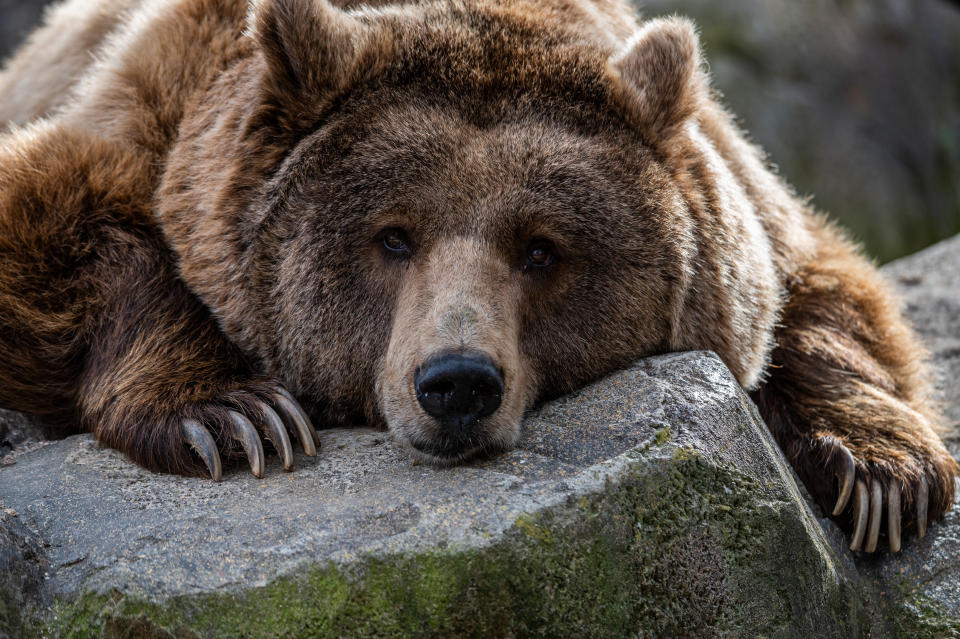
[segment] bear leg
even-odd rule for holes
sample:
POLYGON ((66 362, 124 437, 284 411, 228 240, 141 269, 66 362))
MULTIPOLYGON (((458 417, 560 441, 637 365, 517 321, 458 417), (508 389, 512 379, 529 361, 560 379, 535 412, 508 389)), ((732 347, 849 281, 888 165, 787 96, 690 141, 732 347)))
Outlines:
POLYGON ((209 473, 215 480, 221 477, 221 457, 246 457, 255 475, 262 476, 264 465, 261 433, 281 453, 285 469, 292 468, 293 456, 288 430, 299 438, 307 454, 315 455, 318 442, 315 430, 294 399, 275 380, 259 375, 224 335, 207 309, 178 278, 176 264, 152 220, 150 206, 155 163, 138 151, 45 123, 0 139, 0 405, 33 414, 54 426, 83 428, 93 432, 100 442, 119 450, 151 470, 190 474, 209 473))
POLYGON ((852 533, 851 550, 875 551, 886 514, 886 537, 891 551, 900 550, 902 529, 914 530, 922 538, 929 522, 943 514, 953 503, 957 465, 936 433, 942 421, 931 403, 922 350, 878 272, 833 228, 823 227, 816 257, 797 269, 787 283, 787 295, 766 380, 752 395, 777 441, 812 494, 840 525, 852 533))

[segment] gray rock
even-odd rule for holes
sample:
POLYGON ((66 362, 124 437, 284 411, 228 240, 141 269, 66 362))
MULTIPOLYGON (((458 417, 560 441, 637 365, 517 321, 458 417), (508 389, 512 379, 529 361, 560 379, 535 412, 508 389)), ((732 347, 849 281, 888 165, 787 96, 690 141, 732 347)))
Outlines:
POLYGON ((49 603, 48 593, 44 587, 45 575, 48 565, 43 548, 43 543, 39 536, 18 520, 16 511, 8 508, 0 511, 0 639, 16 639, 26 635, 30 630, 31 619, 21 614, 26 610, 49 603))
POLYGON ((416 465, 382 433, 362 429, 322 431, 323 451, 319 458, 298 457, 296 473, 284 473, 274 458, 263 481, 236 467, 221 483, 149 473, 80 435, 17 456, 13 464, 0 469, 0 504, 45 547, 45 596, 59 602, 51 611, 39 600, 21 624, 47 634, 83 633, 222 636, 301 636, 418 635, 715 636, 848 637, 862 635, 870 624, 848 557, 834 552, 802 499, 788 469, 752 405, 719 360, 706 352, 655 357, 540 409, 526 419, 521 445, 511 453, 463 467, 441 470, 416 465))
POLYGON ((0 409, 0 464, 4 463, 4 458, 15 452, 19 453, 31 448, 37 447, 50 437, 50 433, 34 420, 25 415, 8 410, 0 409))

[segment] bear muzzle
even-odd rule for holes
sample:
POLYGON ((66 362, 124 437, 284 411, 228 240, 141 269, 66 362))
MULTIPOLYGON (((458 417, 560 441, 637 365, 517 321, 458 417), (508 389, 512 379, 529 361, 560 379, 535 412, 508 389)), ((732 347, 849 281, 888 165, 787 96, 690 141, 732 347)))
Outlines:
POLYGON ((431 251, 408 265, 398 294, 389 344, 377 374, 376 389, 378 406, 394 438, 411 449, 416 459, 439 466, 462 462, 479 454, 488 454, 511 447, 518 437, 522 413, 536 393, 527 366, 520 360, 520 293, 512 267, 479 238, 455 237, 436 242, 431 251))
POLYGON ((439 428, 438 435, 424 452, 440 456, 458 456, 476 446, 479 425, 481 420, 493 414, 502 404, 504 392, 504 375, 488 355, 478 352, 452 352, 432 357, 421 366, 415 369, 413 382, 416 398, 423 410, 437 421, 439 428))

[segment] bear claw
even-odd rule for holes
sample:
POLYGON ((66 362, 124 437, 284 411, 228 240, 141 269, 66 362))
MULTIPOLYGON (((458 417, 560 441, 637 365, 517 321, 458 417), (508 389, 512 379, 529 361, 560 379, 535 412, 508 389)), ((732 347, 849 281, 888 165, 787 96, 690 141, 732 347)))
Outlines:
POLYGON ((234 411, 229 411, 228 415, 233 423, 234 429, 234 439, 240 442, 248 458, 252 474, 258 478, 263 478, 264 460, 264 453, 260 439, 252 423, 244 416, 234 411))
POLYGON ((857 551, 861 549, 866 529, 869 512, 869 504, 867 493, 866 485, 863 480, 856 480, 856 492, 853 505, 855 526, 851 539, 850 550, 857 551))
MULTIPOLYGON (((875 552, 878 543, 884 507, 883 483, 878 479, 871 480, 869 490, 864 480, 858 478, 853 503, 853 513, 854 529, 849 547, 851 551, 875 552)), ((900 552, 902 543, 902 533, 901 490, 898 480, 891 479, 887 485, 886 505, 887 517, 887 535, 890 552, 900 552)), ((920 538, 925 533, 926 521, 926 498, 922 496, 923 488, 918 499, 918 529, 920 538)), ((920 481, 925 487, 925 480, 920 481)))
MULTIPOLYGON (((264 475, 265 463, 261 435, 273 444, 281 458, 284 470, 292 470, 294 466, 293 448, 288 430, 295 433, 307 456, 316 456, 319 445, 319 438, 309 418, 293 397, 284 389, 278 386, 268 395, 272 405, 258 399, 252 413, 260 412, 259 426, 255 426, 251 419, 236 410, 225 411, 230 422, 226 436, 242 447, 254 476, 261 479, 264 475)), ((211 478, 215 481, 220 481, 222 477, 221 459, 216 439, 197 419, 182 419, 181 430, 185 441, 202 460, 211 478)))
POLYGON ((293 451, 291 443, 284 424, 275 411, 265 404, 261 404, 261 408, 265 424, 265 434, 267 438, 274 446, 281 455, 284 470, 291 471, 294 465, 293 451))
POLYGON ((182 423, 183 434, 187 442, 197 453, 202 459, 214 481, 220 481, 222 474, 221 462, 215 441, 208 431, 195 420, 186 418, 182 423))
POLYGON ((889 547, 891 552, 900 552, 901 546, 900 487, 896 481, 891 478, 888 488, 888 533, 889 547))
POLYGON ((317 450, 320 446, 319 438, 307 415, 299 405, 287 391, 278 387, 273 397, 276 406, 283 415, 288 423, 292 423, 298 435, 307 456, 317 456, 317 450))
MULTIPOLYGON (((885 497, 882 480, 874 478, 870 483, 869 490, 867 483, 861 479, 856 480, 856 486, 853 501, 853 515, 854 529, 851 539, 850 550, 871 553, 876 552, 884 509, 884 501, 886 501, 887 525, 887 536, 890 552, 899 552, 902 547, 902 538, 903 514, 901 508, 903 497, 903 488, 899 480, 889 479, 885 497)), ((925 537, 928 521, 929 495, 928 484, 926 478, 920 478, 915 500, 917 532, 919 538, 925 537)), ((835 510, 834 515, 840 514, 835 510)))
MULTIPOLYGON (((883 482, 878 478, 872 478, 869 483, 861 479, 856 480, 855 493, 853 499, 853 517, 854 529, 851 539, 850 550, 871 553, 876 551, 884 510, 887 517, 887 537, 890 552, 899 552, 902 547, 903 510, 904 488, 901 481, 892 478, 887 481, 885 496, 883 482)), ((928 523, 929 499, 929 485, 926 477, 921 477, 916 488, 916 494, 913 500, 915 510, 917 537, 921 539, 926 535, 928 523)), ((834 515, 840 514, 835 510, 834 515)))
POLYGON ((922 539, 927 531, 930 499, 928 479, 921 474, 916 482, 906 481, 894 475, 875 474, 865 468, 865 464, 858 461, 849 448, 831 437, 827 442, 829 451, 826 455, 828 467, 832 467, 835 480, 834 489, 837 496, 830 515, 845 520, 844 513, 849 511, 853 530, 849 550, 871 553, 876 551, 886 515, 886 537, 890 552, 900 552, 902 548, 903 531, 905 524, 912 526, 915 520, 917 537, 922 539))
POLYGON ((841 514, 846 507, 852 494, 856 477, 856 468, 855 461, 850 451, 845 447, 840 448, 842 458, 841 462, 842 468, 838 471, 837 476, 841 487, 839 496, 832 514, 835 516, 841 514))
POLYGON ((879 481, 872 481, 871 486, 870 511, 869 526, 866 541, 864 547, 864 551, 868 553, 875 552, 879 538, 880 526, 883 508, 882 487, 879 481))
POLYGON ((916 511, 917 509, 917 523, 918 537, 922 538, 926 535, 927 526, 929 497, 929 490, 927 481, 925 477, 921 477, 918 490, 916 511))

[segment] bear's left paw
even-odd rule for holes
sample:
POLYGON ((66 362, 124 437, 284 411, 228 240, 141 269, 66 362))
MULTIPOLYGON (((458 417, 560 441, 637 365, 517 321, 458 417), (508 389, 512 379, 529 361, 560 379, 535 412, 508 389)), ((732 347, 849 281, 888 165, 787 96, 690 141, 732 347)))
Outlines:
MULTIPOLYGON (((231 409, 226 411, 227 426, 219 435, 240 444, 249 462, 252 473, 259 478, 263 476, 264 464, 264 453, 260 438, 260 431, 281 455, 284 470, 293 469, 293 450, 287 430, 296 434, 307 456, 316 456, 320 443, 316 431, 305 412, 289 392, 277 384, 272 390, 256 400, 247 414, 231 409)), ((201 458, 214 482, 222 478, 222 466, 217 441, 208 429, 208 425, 196 418, 191 417, 182 419, 181 428, 184 440, 201 458)))

